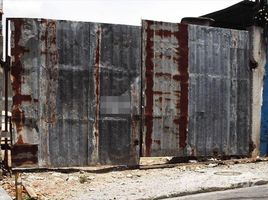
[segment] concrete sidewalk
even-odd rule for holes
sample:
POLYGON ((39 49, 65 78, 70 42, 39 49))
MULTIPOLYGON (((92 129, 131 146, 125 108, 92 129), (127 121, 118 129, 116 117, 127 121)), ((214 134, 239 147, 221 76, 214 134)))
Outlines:
POLYGON ((205 164, 200 163, 176 166, 172 168, 116 171, 107 173, 96 174, 83 171, 69 174, 56 172, 30 173, 23 173, 22 182, 34 189, 37 194, 47 200, 52 199, 84 200, 91 199, 99 199, 103 200, 114 199, 126 199, 141 200, 162 199, 212 191, 219 191, 228 189, 248 187, 256 185, 263 185, 268 183, 268 162, 255 162, 257 163, 235 164, 221 164, 219 165, 215 163, 205 164))
POLYGON ((4 189, 0 187, 0 200, 12 200, 12 198, 8 195, 4 189))

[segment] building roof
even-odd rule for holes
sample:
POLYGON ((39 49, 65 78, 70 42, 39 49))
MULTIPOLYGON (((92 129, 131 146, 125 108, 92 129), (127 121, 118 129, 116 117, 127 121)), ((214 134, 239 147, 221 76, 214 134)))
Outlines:
POLYGON ((254 24, 254 17, 260 7, 260 5, 255 2, 250 1, 246 0, 247 1, 242 1, 236 4, 225 9, 221 10, 202 16, 203 17, 211 18, 211 19, 215 20, 215 21, 212 26, 217 27, 228 28, 244 30, 248 27, 254 24))

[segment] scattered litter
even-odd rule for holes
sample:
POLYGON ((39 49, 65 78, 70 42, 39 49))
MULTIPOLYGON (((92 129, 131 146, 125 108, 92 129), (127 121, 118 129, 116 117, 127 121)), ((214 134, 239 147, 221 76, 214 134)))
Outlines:
POLYGON ((128 178, 132 178, 134 176, 131 174, 127 174, 126 177, 128 178))
POLYGON ((198 163, 198 161, 196 160, 189 160, 189 163, 198 163))
POLYGON ((212 163, 208 164, 208 167, 213 168, 213 167, 217 167, 219 165, 216 163, 212 163))

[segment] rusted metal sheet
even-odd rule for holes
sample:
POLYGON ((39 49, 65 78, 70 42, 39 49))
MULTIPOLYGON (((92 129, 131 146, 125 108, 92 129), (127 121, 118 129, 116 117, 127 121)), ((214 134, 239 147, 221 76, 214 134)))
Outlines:
POLYGON ((143 37, 142 62, 143 69, 144 115, 144 136, 143 155, 148 156, 179 156, 248 155, 249 151, 250 97, 249 45, 248 32, 202 26, 190 25, 149 21, 143 21, 142 26, 143 37))
POLYGON ((145 94, 144 99, 144 137, 145 148, 144 151, 145 156, 166 156, 170 155, 178 157, 186 146, 188 117, 188 83, 189 79, 188 68, 188 26, 184 24, 167 23, 150 21, 143 21, 143 73, 144 85, 143 89, 145 94))
POLYGON ((140 74, 140 28, 131 26, 115 25, 81 22, 60 21, 40 19, 11 19, 12 29, 12 67, 11 72, 14 96, 12 109, 17 138, 16 144, 38 144, 38 166, 82 166, 96 164, 138 164, 138 155, 134 143, 139 133, 136 128, 134 115, 139 114, 134 112, 132 108, 140 108, 136 99, 140 89, 135 85, 140 74))
POLYGON ((38 166, 38 145, 20 144, 16 145, 14 145, 11 149, 11 153, 12 155, 11 159, 12 163, 12 167, 31 167, 38 166))
MULTIPOLYGON (((23 25, 23 21, 17 21, 14 27, 16 31, 13 32, 12 52, 13 58, 13 64, 11 74, 13 95, 12 116, 13 121, 15 125, 17 131, 17 135, 16 144, 23 144, 24 142, 23 134, 27 131, 22 129, 23 124, 30 124, 32 119, 34 119, 34 112, 30 112, 30 116, 26 116, 28 120, 25 119, 25 110, 35 109, 38 102, 38 99, 31 95, 31 93, 26 85, 28 80, 24 78, 29 74, 29 66, 25 64, 20 60, 25 54, 30 52, 30 42, 34 43, 37 39, 38 35, 36 27, 34 25, 28 24, 23 25), (31 27, 32 35, 27 35, 27 33, 23 34, 23 28, 27 25, 29 30, 31 27), (28 36, 30 41, 28 44, 26 40, 22 41, 19 39, 22 37, 24 38, 28 36), (22 68, 25 66, 25 69, 22 68)), ((37 49, 31 49, 32 54, 38 53, 37 49)), ((34 134, 30 137, 34 140, 36 135, 34 134)), ((26 61, 26 59, 25 63, 30 60, 28 56, 26 61)), ((38 78, 33 76, 35 80, 38 78)), ((35 143, 32 140, 31 143, 35 143)))
POLYGON ((143 152, 145 156, 176 156, 247 155, 249 146, 250 86, 248 64, 248 32, 192 25, 147 21, 142 21, 142 41, 139 27, 92 23, 29 19, 12 19, 12 67, 11 74, 13 93, 12 119, 16 129, 16 144, 38 144, 38 166, 82 166, 90 164, 138 164, 140 117, 144 118, 143 135, 143 152), (140 70, 141 49, 142 51, 142 78, 140 70), (139 112, 143 101, 143 113, 139 112))
POLYGON ((187 148, 188 154, 196 156, 231 155, 248 155, 249 151, 250 121, 250 81, 249 58, 249 39, 248 32, 226 29, 189 25, 189 71, 190 75, 189 98, 189 124, 188 143, 187 148))

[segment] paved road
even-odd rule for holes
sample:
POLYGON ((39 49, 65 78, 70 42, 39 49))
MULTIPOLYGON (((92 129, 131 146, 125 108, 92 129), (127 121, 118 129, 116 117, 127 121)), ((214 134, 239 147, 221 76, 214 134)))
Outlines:
POLYGON ((193 195, 182 197, 168 199, 171 200, 203 200, 201 199, 210 200, 257 200, 267 200, 268 198, 268 185, 263 185, 265 186, 258 186, 247 188, 237 189, 225 191, 217 192, 206 193, 194 195, 193 195))
POLYGON ((4 189, 3 190, 0 186, 0 200, 11 200, 13 199, 9 196, 7 194, 4 189))

